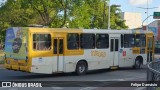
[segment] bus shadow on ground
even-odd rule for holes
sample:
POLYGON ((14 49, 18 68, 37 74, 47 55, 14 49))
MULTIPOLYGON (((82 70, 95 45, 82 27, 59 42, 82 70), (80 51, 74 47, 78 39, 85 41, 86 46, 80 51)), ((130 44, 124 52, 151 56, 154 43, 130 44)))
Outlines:
POLYGON ((14 79, 20 80, 24 80, 24 79, 29 81, 34 79, 38 79, 42 78, 40 79, 51 78, 64 77, 71 76, 75 76, 73 74, 69 73, 59 73, 55 74, 37 74, 25 75, 17 76, 13 76, 14 79))
POLYGON ((136 71, 147 70, 146 67, 146 66, 141 67, 143 68, 137 69, 130 67, 125 67, 121 68, 123 67, 116 69, 104 69, 96 70, 92 70, 87 72, 88 75, 95 74, 105 73, 109 72, 118 71, 136 71))
MULTIPOLYGON (((80 77, 74 73, 61 73, 47 74, 42 74, 28 73, 24 72, 24 75, 12 76, 9 78, 13 78, 17 80, 24 80, 24 79, 29 81, 35 79, 39 79, 42 78, 40 79, 44 78, 43 79, 47 78, 51 78, 64 77, 80 77)), ((94 70, 88 71, 85 75, 81 75, 83 76, 88 75, 86 76, 90 75, 94 75, 107 73, 117 71, 127 71, 125 70, 131 71, 129 70, 134 71, 138 70, 139 71, 147 69, 143 67, 144 68, 139 69, 127 68, 119 68, 115 70, 107 69, 94 70)))

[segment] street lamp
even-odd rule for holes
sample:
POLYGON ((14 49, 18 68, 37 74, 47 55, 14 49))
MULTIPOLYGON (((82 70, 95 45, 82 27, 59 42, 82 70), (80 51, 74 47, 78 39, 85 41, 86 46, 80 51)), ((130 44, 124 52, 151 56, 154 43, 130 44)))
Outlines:
POLYGON ((108 7, 108 30, 110 30, 110 0, 108 2, 109 9, 108 7))
MULTIPOLYGON (((136 8, 146 9, 147 10, 146 14, 147 12, 147 18, 144 19, 142 23, 142 27, 143 29, 143 24, 146 19, 147 21, 147 25, 148 27, 148 19, 150 16, 154 16, 152 15, 148 16, 148 10, 150 9, 154 9, 159 7, 155 7, 149 8, 148 6, 148 2, 147 4, 147 8, 139 7, 136 8)), ((147 26, 146 29, 148 32, 148 28, 147 26)))
POLYGON ((111 6, 118 7, 122 7, 119 5, 114 4, 110 6, 110 0, 108 0, 108 8, 109 6, 108 11, 108 30, 110 30, 110 12, 111 6))
POLYGON ((145 20, 146 20, 150 17, 154 15, 151 15, 149 16, 143 20, 142 24, 142 28, 143 28, 143 24, 145 20))
MULTIPOLYGON (((147 10, 146 14, 147 12, 147 18, 143 20, 142 24, 142 28, 143 28, 143 24, 146 19, 147 21, 147 26, 148 24, 148 19, 150 16, 154 16, 152 15, 148 16, 148 10, 150 9, 154 9, 159 7, 155 7, 149 8, 148 5, 148 0, 147 1, 147 8, 142 7, 138 7, 136 8, 146 9, 147 10)), ((148 26, 147 29, 148 31, 148 26)))

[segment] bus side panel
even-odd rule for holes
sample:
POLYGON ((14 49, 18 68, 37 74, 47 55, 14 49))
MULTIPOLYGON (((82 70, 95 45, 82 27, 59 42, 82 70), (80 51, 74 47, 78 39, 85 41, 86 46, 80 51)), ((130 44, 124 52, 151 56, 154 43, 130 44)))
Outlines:
POLYGON ((124 62, 123 66, 120 67, 132 67, 134 63, 134 55, 132 53, 132 48, 123 48, 122 51, 122 61, 124 62), (124 55, 124 53, 125 53, 125 54, 124 55))
POLYGON ((64 72, 74 72, 76 68, 77 62, 81 60, 86 60, 88 64, 88 70, 102 69, 107 68, 108 68, 112 65, 113 61, 111 60, 109 60, 109 52, 108 54, 109 50, 107 49, 98 49, 100 50, 94 49, 86 49, 88 50, 84 50, 84 55, 76 56, 72 57, 74 56, 65 56, 64 59, 64 72))
POLYGON ((38 73, 43 73, 50 74, 54 72, 57 72, 57 60, 56 59, 58 58, 54 57, 35 57, 37 58, 32 58, 32 63, 31 72, 38 73))
POLYGON ((109 68, 112 64, 112 60, 109 60, 110 55, 109 55, 108 51, 109 53, 109 49, 92 49, 88 50, 84 50, 84 59, 86 59, 88 63, 88 70, 100 69, 109 68))
POLYGON ((75 55, 73 56, 65 56, 64 59, 64 72, 74 72, 76 69, 77 62, 80 60, 84 60, 83 56, 84 57, 83 55, 75 55))
POLYGON ((119 67, 123 67, 127 65, 125 65, 126 59, 126 54, 125 56, 126 52, 123 51, 123 48, 120 48, 120 49, 119 53, 120 51, 119 56, 119 67))

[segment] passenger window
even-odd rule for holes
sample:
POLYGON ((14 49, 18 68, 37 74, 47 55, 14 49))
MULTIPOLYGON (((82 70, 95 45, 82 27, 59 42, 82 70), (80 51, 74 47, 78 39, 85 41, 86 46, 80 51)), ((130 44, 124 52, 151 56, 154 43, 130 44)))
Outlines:
POLYGON ((109 48, 109 35, 107 34, 96 34, 96 48, 100 49, 105 48, 109 48))
POLYGON ((145 34, 137 34, 136 37, 136 41, 135 39, 136 45, 136 47, 145 47, 146 45, 146 38, 145 34))
POLYGON ((80 35, 81 47, 83 49, 94 49, 95 47, 95 34, 82 34, 80 35))
POLYGON ((119 40, 117 39, 115 39, 115 51, 118 51, 119 49, 119 40))
POLYGON ((135 46, 135 35, 133 34, 124 34, 124 48, 130 48, 135 46))
POLYGON ((54 39, 54 54, 57 54, 57 47, 58 49, 57 42, 58 42, 57 39, 54 39))
POLYGON ((79 49, 79 34, 75 33, 69 33, 67 37, 67 48, 71 50, 74 49, 79 49))
POLYGON ((33 49, 36 50, 51 50, 51 35, 49 34, 33 34, 33 49))
POLYGON ((63 39, 60 39, 59 48, 59 54, 63 54, 63 39))
POLYGON ((111 45, 110 51, 114 51, 114 39, 111 39, 111 40, 110 47, 111 45))

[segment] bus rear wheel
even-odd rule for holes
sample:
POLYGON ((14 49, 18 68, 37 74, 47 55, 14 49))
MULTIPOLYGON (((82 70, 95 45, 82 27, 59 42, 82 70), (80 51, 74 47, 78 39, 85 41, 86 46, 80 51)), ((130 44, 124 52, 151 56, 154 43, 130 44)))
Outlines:
POLYGON ((85 74, 87 70, 87 66, 85 62, 84 61, 80 61, 80 63, 79 61, 76 67, 76 73, 77 75, 81 75, 85 74))

